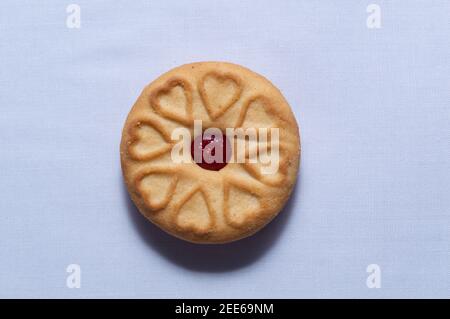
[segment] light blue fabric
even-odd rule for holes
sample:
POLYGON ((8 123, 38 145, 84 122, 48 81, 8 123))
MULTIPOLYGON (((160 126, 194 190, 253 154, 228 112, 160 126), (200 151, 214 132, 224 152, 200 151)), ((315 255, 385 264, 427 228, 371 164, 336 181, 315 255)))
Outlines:
POLYGON ((450 44, 449 1, 377 1, 381 9, 381 29, 368 29, 366 23, 368 1, 162 1, 81 1, 81 29, 66 28, 66 1, 0 1, 0 297, 173 297, 210 298, 269 297, 450 297, 450 44), (217 248, 191 245, 165 235, 138 215, 123 186, 119 160, 119 142, 125 117, 144 85, 173 66, 201 60, 223 60, 242 64, 264 75, 280 88, 294 110, 302 132, 302 165, 298 184, 286 209, 271 225, 252 238, 217 248), (66 288, 66 267, 72 263, 81 265, 81 289, 66 288), (381 266, 381 289, 368 289, 366 268, 370 263, 381 266))

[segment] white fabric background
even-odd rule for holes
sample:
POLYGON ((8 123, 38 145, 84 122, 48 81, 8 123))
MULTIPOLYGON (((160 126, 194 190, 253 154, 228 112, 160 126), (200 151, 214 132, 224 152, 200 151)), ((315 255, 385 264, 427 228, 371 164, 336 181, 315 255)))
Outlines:
POLYGON ((66 1, 0 1, 0 297, 343 297, 450 297, 450 158, 450 44, 449 1, 381 1, 382 29, 366 28, 368 1, 76 1, 81 7, 81 29, 66 28, 66 1), (242 64, 268 77, 280 88, 294 110, 302 131, 302 165, 298 185, 286 209, 271 225, 253 237, 227 246, 209 247, 191 245, 165 235, 138 215, 123 187, 119 159, 120 132, 129 109, 145 84, 176 65, 200 60, 223 60, 242 64), (66 267, 73 262, 82 268, 82 288, 66 288, 66 267), (366 288, 366 267, 374 262, 382 269, 382 288, 366 288))

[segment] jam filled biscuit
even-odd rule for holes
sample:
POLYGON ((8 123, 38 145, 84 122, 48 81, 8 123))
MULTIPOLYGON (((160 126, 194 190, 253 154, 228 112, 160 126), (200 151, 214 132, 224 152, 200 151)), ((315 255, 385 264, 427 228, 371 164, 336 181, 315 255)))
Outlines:
POLYGON ((299 129, 290 107, 278 89, 265 78, 241 66, 220 62, 201 62, 181 66, 167 72, 148 85, 143 91, 132 108, 124 125, 120 150, 123 175, 131 198, 143 215, 166 232, 185 240, 198 243, 223 243, 241 239, 258 231, 276 216, 289 198, 297 177, 300 155, 299 129))

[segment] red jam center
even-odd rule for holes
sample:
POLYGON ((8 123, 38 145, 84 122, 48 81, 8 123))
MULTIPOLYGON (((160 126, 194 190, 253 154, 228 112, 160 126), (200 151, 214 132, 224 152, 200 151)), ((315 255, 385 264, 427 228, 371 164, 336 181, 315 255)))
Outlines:
POLYGON ((193 159, 198 165, 204 169, 209 170, 218 171, 226 166, 228 161, 231 157, 231 148, 230 143, 224 134, 220 133, 221 134, 212 135, 208 136, 204 134, 200 135, 193 140, 191 144, 191 155, 193 159))

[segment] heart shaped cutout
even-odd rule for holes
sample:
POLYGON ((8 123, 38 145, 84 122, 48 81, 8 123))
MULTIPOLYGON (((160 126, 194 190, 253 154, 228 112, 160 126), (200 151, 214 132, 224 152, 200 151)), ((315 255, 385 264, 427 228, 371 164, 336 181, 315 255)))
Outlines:
POLYGON ((176 174, 172 171, 162 169, 160 170, 154 169, 145 171, 139 174, 135 181, 135 186, 144 201, 152 210, 156 211, 166 207, 172 197, 175 190, 178 179, 176 174))
POLYGON ((130 138, 127 149, 130 157, 135 160, 142 161, 150 160, 167 152, 172 148, 170 137, 164 130, 160 123, 155 120, 146 119, 146 120, 138 121, 131 126, 130 131, 130 138))
POLYGON ((242 92, 242 86, 239 78, 231 74, 220 74, 216 72, 209 72, 200 80, 199 87, 200 95, 208 113, 213 120, 224 114, 240 97, 242 92))
POLYGON ((154 92, 150 97, 150 102, 153 108, 157 113, 166 118, 187 125, 192 121, 192 90, 190 85, 186 80, 175 78, 170 80, 162 87, 154 92))
POLYGON ((261 204, 259 196, 254 192, 255 190, 244 184, 234 181, 233 183, 229 180, 224 183, 224 217, 227 224, 235 228, 245 228, 255 220, 261 212, 261 204))
POLYGON ((200 187, 195 187, 189 191, 178 204, 174 218, 175 218, 175 223, 180 231, 191 231, 200 234, 208 233, 215 222, 213 209, 210 205, 207 195, 200 187))
POLYGON ((239 117, 235 127, 252 128, 264 128, 277 127, 276 123, 274 122, 276 110, 269 100, 269 99, 263 96, 255 96, 246 101, 241 109, 239 117))

